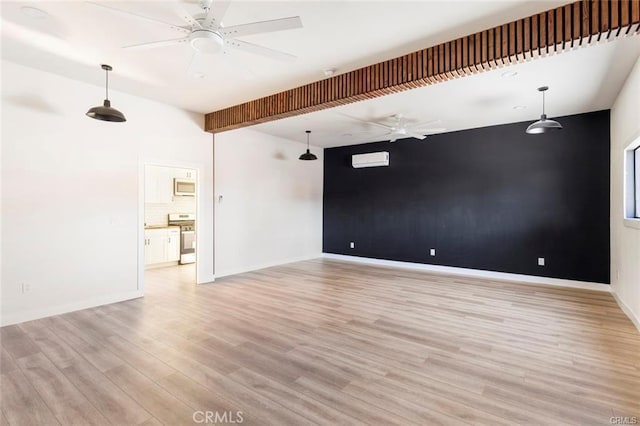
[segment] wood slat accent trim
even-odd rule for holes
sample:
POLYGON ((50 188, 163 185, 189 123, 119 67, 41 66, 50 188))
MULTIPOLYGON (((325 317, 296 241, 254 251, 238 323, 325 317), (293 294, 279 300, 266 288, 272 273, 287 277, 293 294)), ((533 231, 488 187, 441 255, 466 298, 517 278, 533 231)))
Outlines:
POLYGON ((637 33, 640 29, 640 0, 582 0, 457 39, 323 80, 206 114, 205 119, 205 131, 216 133, 316 111, 425 86, 541 56, 559 52, 596 42, 637 33))

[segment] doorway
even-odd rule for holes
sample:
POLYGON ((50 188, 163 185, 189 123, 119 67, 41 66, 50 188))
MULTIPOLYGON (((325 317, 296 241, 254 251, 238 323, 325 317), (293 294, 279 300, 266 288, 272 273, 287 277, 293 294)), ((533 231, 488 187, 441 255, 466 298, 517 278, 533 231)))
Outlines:
POLYGON ((180 282, 196 285, 197 281, 196 275, 198 254, 196 237, 198 202, 197 197, 199 186, 197 169, 163 164, 144 164, 143 227, 143 248, 144 254, 139 287, 144 287, 145 292, 159 290, 158 286, 175 281, 171 279, 163 280, 162 276, 171 277, 181 276, 180 282), (142 282, 151 284, 144 286, 142 282))

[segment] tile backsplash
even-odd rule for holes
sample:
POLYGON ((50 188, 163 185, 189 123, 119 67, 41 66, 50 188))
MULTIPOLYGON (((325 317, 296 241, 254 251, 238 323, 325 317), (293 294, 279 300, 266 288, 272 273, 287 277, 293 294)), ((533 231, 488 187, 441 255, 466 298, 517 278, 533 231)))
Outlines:
POLYGON ((196 213, 196 208, 195 197, 187 196, 174 196, 172 203, 145 203, 145 226, 166 226, 168 223, 168 213, 196 213))

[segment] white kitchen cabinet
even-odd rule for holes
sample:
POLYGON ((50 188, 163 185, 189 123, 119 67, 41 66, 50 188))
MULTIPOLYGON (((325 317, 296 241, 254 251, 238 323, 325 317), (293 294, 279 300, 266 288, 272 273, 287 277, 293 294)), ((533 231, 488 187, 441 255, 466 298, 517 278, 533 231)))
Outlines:
POLYGON ((145 266, 151 265, 179 261, 180 257, 180 227, 167 227, 165 228, 145 229, 145 266))
POLYGON ((173 179, 174 169, 166 167, 146 165, 145 170, 145 203, 170 203, 173 199, 173 179))
POLYGON ((167 233, 167 239, 168 237, 167 246, 167 261, 179 261, 180 257, 180 227, 169 227, 167 233))
POLYGON ((195 170, 187 169, 179 169, 175 168, 177 169, 173 169, 174 173, 174 178, 189 179, 195 179, 195 170))
POLYGON ((165 262, 167 258, 167 228, 160 228, 158 229, 149 229, 145 230, 145 265, 165 262))

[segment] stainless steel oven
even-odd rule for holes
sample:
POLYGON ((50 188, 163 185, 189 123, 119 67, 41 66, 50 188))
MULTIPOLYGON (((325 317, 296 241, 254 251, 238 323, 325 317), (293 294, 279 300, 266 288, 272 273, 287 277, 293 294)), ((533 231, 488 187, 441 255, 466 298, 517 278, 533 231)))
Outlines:
POLYGON ((168 223, 170 226, 175 225, 180 226, 180 264, 185 264, 194 263, 196 260, 196 239, 195 214, 191 213, 184 214, 180 213, 175 213, 173 214, 169 214, 168 223))

